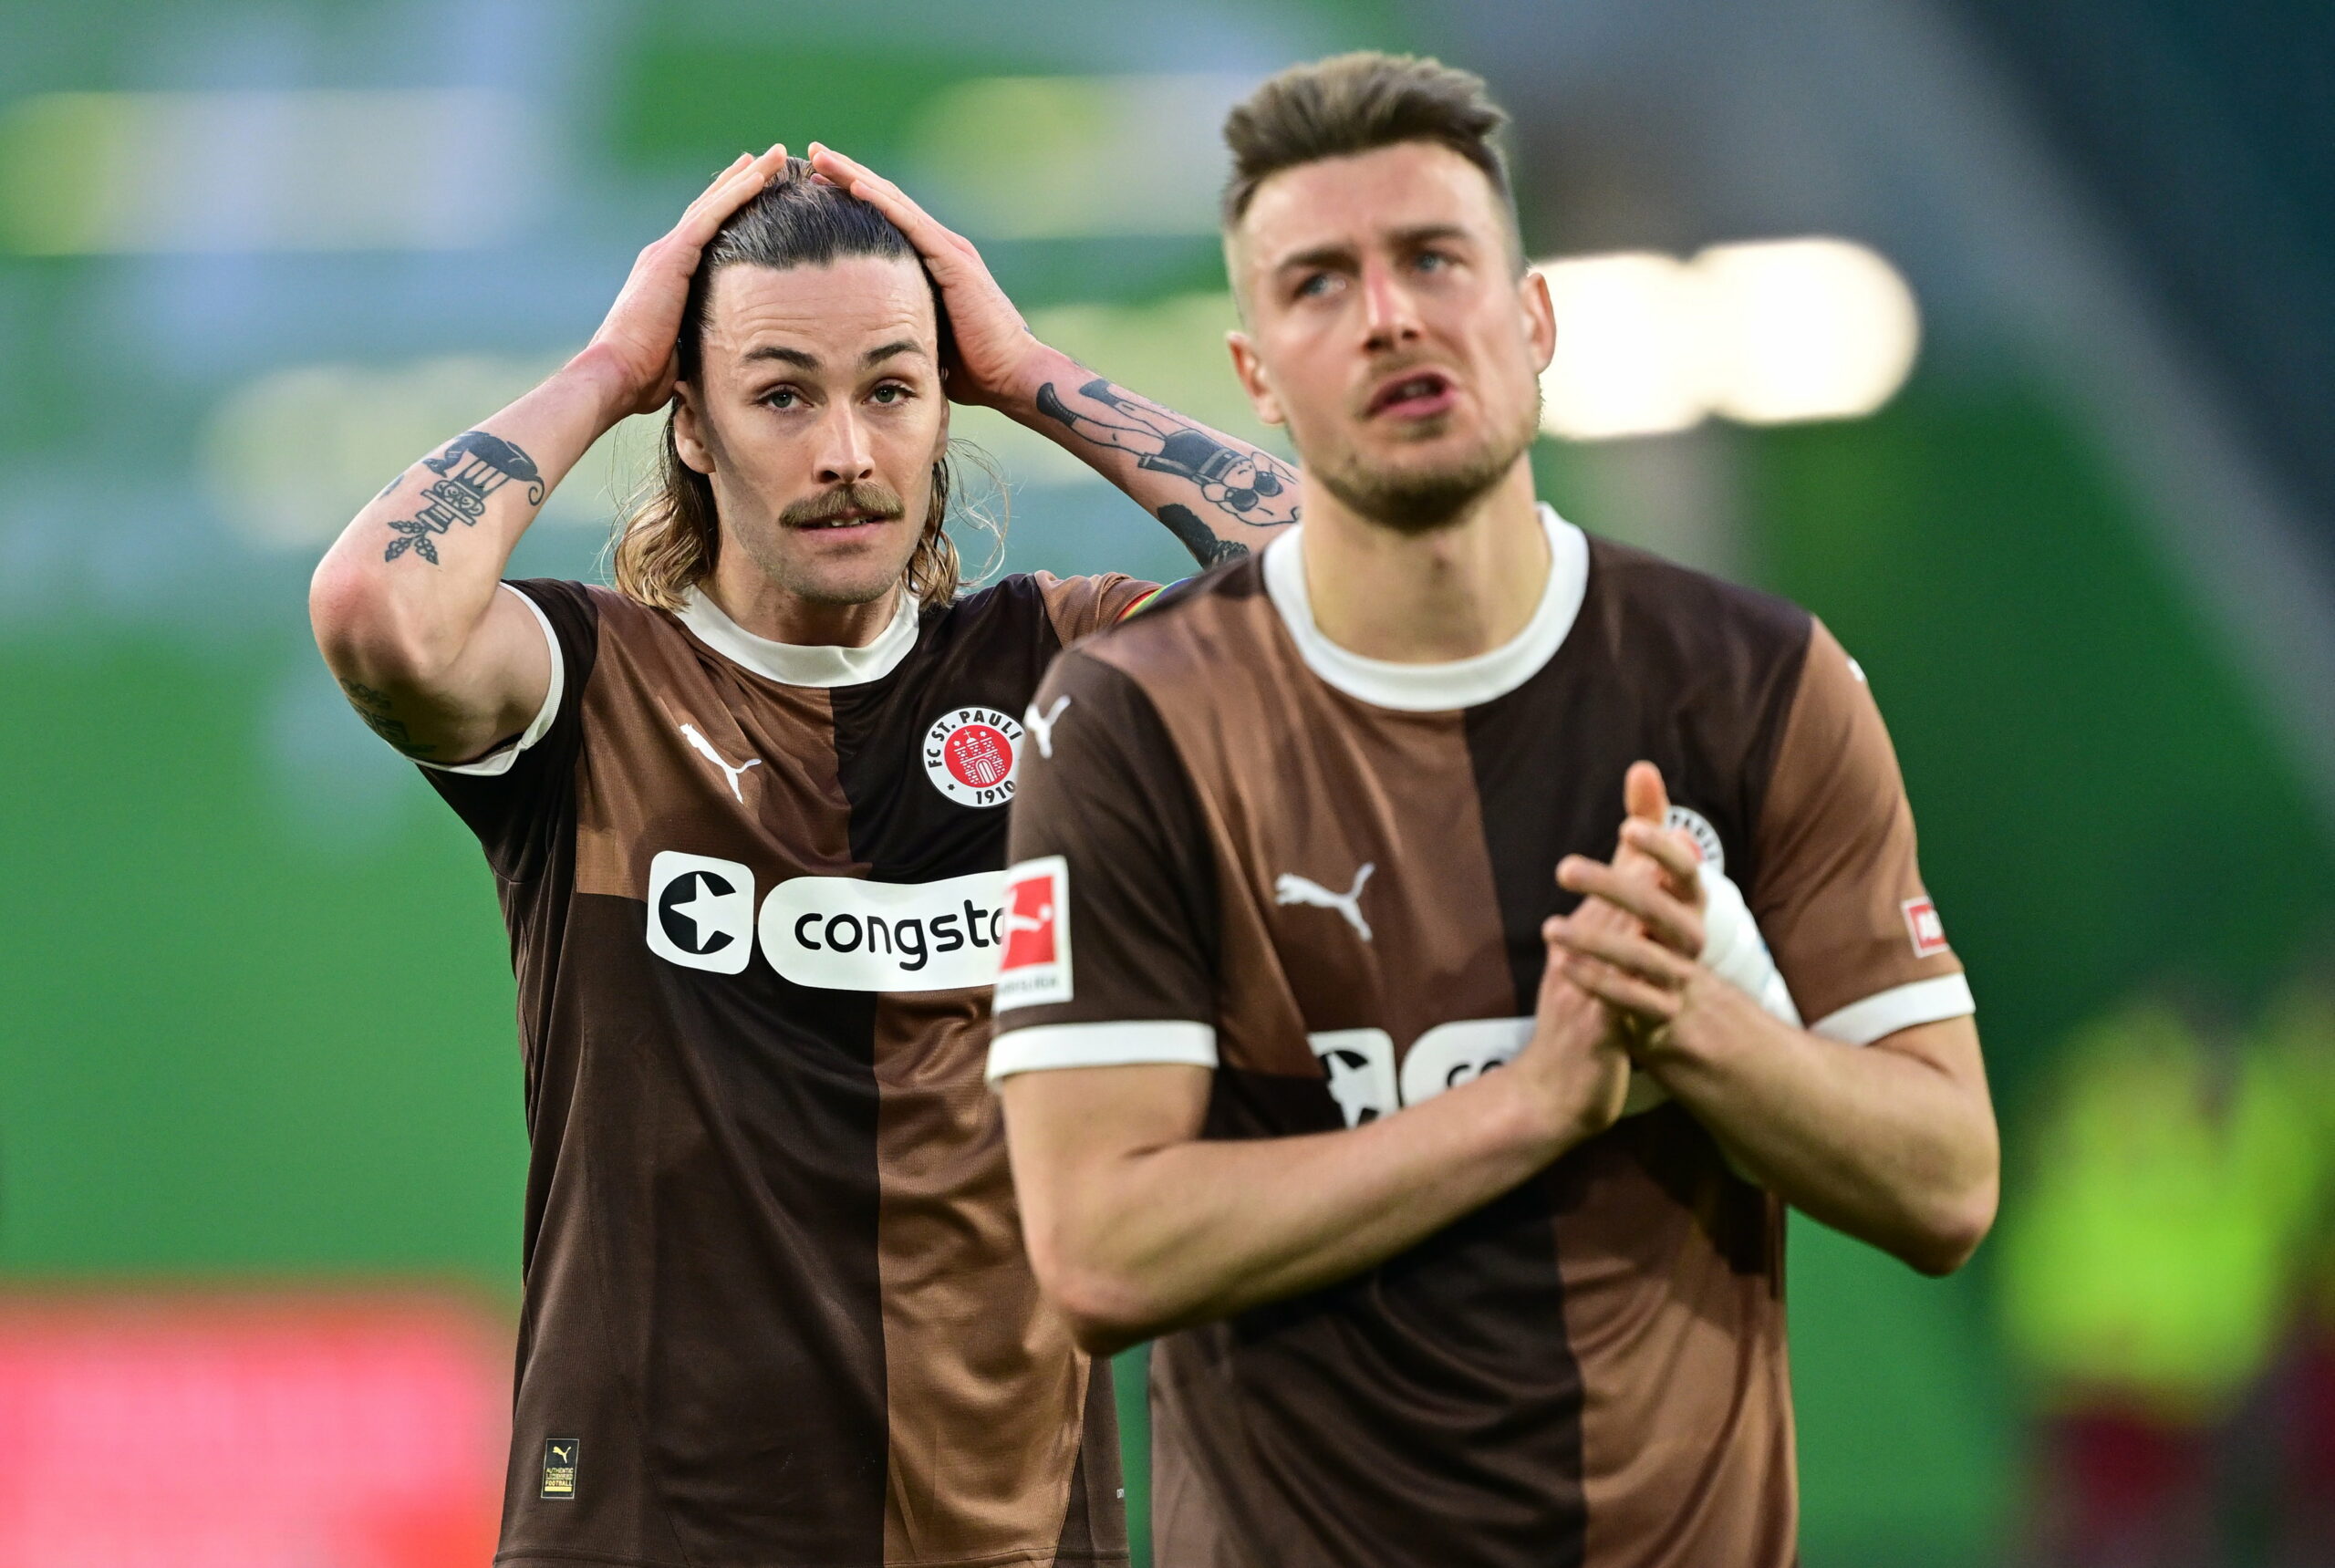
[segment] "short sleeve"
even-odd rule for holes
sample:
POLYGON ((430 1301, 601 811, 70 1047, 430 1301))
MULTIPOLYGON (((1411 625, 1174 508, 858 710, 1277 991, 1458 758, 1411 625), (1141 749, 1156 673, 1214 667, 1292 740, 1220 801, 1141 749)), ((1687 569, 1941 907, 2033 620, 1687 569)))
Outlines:
POLYGON ((598 618, 588 589, 580 584, 545 578, 503 585, 528 606, 550 642, 554 674, 543 707, 524 732, 474 763, 452 766, 421 763, 424 775, 479 838, 491 866, 505 880, 524 881, 537 874, 550 847, 553 829, 573 795, 575 766, 582 742, 581 708, 597 650, 598 618))
POLYGON ((1011 826, 1001 961, 988 1077, 1059 1067, 1171 1063, 1214 1066, 1218 925, 1213 866, 1202 818, 1183 764, 1153 703, 1130 677, 1097 659, 1073 652, 1057 660, 1033 707, 1011 826))
POLYGON ((1050 618, 1063 645, 1066 648, 1084 638, 1116 624, 1158 592, 1157 585, 1119 574, 1060 578, 1043 571, 1033 575, 1050 618))
POLYGON ((1801 1013, 1819 1035, 1862 1046, 1904 1028, 1973 1012, 1970 989, 1920 876, 1913 816, 1892 744, 1861 670, 1819 621, 1812 627, 1798 686, 1783 723, 1755 835, 1757 883, 1748 893, 1753 913, 1801 1013))

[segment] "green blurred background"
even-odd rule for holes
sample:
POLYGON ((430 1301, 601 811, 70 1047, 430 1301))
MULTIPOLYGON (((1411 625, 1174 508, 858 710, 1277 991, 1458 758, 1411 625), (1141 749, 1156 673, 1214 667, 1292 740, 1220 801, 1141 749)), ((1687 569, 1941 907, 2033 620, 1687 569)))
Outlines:
MULTIPOLYGON (((2335 926, 2324 482, 2285 338, 2230 312, 2325 275, 2317 168, 2281 159, 2304 129, 2277 90, 2286 37, 2184 65, 2191 12, 2167 3, 2050 25, 1993 5, 1342 4, 781 7, 723 4, 8 4, 0 27, 0 1271, 16 1292, 433 1282, 505 1314, 515 1304, 523 1144, 511 979, 490 877, 459 824, 343 711, 307 640, 302 589, 322 545, 386 474, 529 383, 587 336, 637 249, 738 148, 820 137, 898 174, 976 239, 1041 332, 1115 378, 1216 422, 1252 430, 1219 346, 1231 316, 1207 212, 1220 104, 1279 65, 1349 47, 1418 48, 1485 73, 1515 112, 1520 196, 1534 255, 1661 253, 1802 234, 1847 235, 1885 255, 1920 303, 1921 345, 1909 379, 1869 415, 1541 443, 1543 493, 1574 520, 1784 592, 1821 614, 1868 670, 1908 774, 1930 887, 1971 972, 2008 1141, 2007 1236, 2081 1092, 2064 1047, 2149 997, 2176 1008, 2200 1063, 2176 1119, 2219 1149, 2232 1062, 2275 1000, 2317 993, 2335 926), (285 94, 398 92, 417 149, 285 149, 285 94), (2209 161, 2220 202, 2189 227, 2256 234, 2284 283, 2176 232, 2142 199, 2152 158, 2209 161), (2117 128, 2178 100, 2190 117, 2144 136, 2117 128)), ((2260 1351, 2185 1405, 2072 1375, 2021 1327, 2003 1245, 1937 1283, 1810 1224, 1793 1231, 1790 1286, 1809 1563, 1980 1563, 2017 1553, 2054 1490, 2052 1415, 2088 1401, 2218 1434, 2280 1374, 2319 1256, 2308 1215, 2277 1233, 2260 1351)), ((1009 569, 1188 571, 1163 532, 1019 432, 962 418, 1012 476, 1009 569)), ((514 572, 591 576, 638 434, 619 435, 565 488, 514 572)), ((2034 1272, 2111 1326, 2138 1276, 2107 1241, 2101 1269, 2034 1272)), ((2288 1102, 2316 1116, 2331 1078, 2304 1078, 2288 1102)), ((1126 1398, 1133 1474, 1141 1475, 1140 1397, 1126 1398)))

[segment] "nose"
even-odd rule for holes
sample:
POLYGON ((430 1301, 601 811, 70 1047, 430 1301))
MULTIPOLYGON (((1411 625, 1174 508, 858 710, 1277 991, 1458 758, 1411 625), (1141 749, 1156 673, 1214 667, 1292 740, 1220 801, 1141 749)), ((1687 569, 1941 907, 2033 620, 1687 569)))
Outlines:
POLYGON ((1365 314, 1366 348, 1373 352, 1382 352, 1406 345, 1422 336, 1418 317, 1411 293, 1389 265, 1374 257, 1364 265, 1361 280, 1365 314))
POLYGON ((816 467, 817 481, 824 485, 860 484, 875 476, 867 435, 856 413, 846 402, 833 408, 822 427, 822 445, 816 467))

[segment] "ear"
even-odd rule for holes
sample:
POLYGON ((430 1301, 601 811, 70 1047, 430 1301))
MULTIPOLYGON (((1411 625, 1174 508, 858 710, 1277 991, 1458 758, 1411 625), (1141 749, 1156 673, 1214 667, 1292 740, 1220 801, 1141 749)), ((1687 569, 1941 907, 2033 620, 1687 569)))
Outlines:
POLYGON ((1286 418, 1277 396, 1271 389, 1261 361, 1246 332, 1233 330, 1227 333, 1227 342, 1237 375, 1261 421, 1269 425, 1279 426, 1285 424, 1286 418))
POLYGON ((675 384, 672 426, 676 452, 684 464, 699 473, 711 476, 714 464, 694 388, 685 381, 675 384))
POLYGON ((1519 285, 1519 299, 1528 339, 1531 347, 1536 371, 1545 371, 1552 360, 1556 335, 1553 305, 1546 277, 1536 269, 1528 266, 1519 285))

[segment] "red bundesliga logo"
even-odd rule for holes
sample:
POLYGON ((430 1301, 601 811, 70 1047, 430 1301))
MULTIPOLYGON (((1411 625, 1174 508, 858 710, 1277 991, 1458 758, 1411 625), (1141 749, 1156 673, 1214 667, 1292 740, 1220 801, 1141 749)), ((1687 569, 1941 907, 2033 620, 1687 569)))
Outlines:
POLYGON ((1051 964, 1056 961, 1056 878, 1043 873, 1010 886, 1001 968, 1008 971, 1029 966, 1051 964))
POLYGON ((1946 952, 1948 946, 1940 918, 1932 900, 1926 897, 1905 900, 1902 907, 1914 950, 1917 957, 1925 958, 1946 952))

